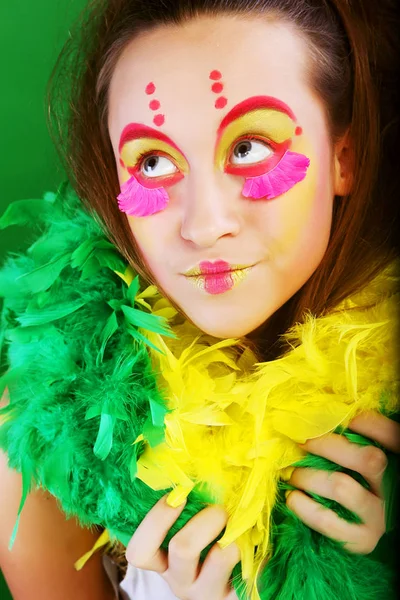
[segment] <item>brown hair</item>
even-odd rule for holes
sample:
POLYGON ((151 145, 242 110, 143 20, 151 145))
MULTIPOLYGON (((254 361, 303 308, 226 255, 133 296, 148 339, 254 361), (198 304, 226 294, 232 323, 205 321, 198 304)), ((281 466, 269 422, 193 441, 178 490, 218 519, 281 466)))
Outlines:
POLYGON ((263 327, 258 341, 265 356, 269 343, 263 345, 262 338, 270 340, 292 323, 301 319, 306 308, 320 315, 366 283, 395 256, 395 223, 398 219, 398 175, 394 168, 398 126, 394 72, 393 67, 398 50, 395 37, 396 23, 389 22, 396 17, 390 0, 317 0, 98 0, 90 2, 78 24, 76 32, 67 42, 56 64, 49 86, 49 125, 73 186, 86 205, 100 217, 113 241, 131 264, 151 281, 151 277, 142 261, 125 216, 119 212, 116 201, 119 189, 115 160, 107 130, 107 92, 114 67, 125 46, 139 33, 164 24, 178 24, 200 15, 238 14, 269 15, 294 24, 305 37, 310 49, 310 83, 324 102, 333 142, 349 128, 354 147, 354 187, 348 198, 336 198, 330 242, 322 262, 309 280, 263 327))

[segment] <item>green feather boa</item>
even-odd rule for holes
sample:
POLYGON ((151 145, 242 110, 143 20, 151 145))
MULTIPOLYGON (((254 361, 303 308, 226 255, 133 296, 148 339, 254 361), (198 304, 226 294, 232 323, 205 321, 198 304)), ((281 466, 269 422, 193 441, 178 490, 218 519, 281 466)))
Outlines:
MULTIPOLYGON (((126 264, 94 218, 86 213, 68 184, 63 184, 57 194, 47 193, 43 200, 20 201, 11 205, 0 221, 0 226, 34 224, 40 233, 24 255, 10 256, 0 272, 0 295, 3 299, 0 341, 4 374, 0 381, 0 390, 9 387, 10 405, 0 410, 0 447, 7 451, 10 465, 22 474, 23 490, 21 509, 30 489, 39 486, 48 490, 59 499, 66 514, 76 516, 83 525, 97 524, 108 529, 111 535, 126 545, 144 516, 168 490, 154 491, 135 477, 143 445, 133 443, 143 431, 153 447, 163 440, 163 418, 167 410, 152 370, 143 330, 171 335, 164 320, 137 308, 135 296, 139 288, 139 281, 127 288, 114 271, 124 272, 126 264)), ((259 583, 261 600, 386 600, 391 597, 392 575, 385 565, 368 556, 350 554, 340 544, 309 529, 286 507, 283 494, 289 485, 282 483, 273 515, 272 538, 274 554, 261 575, 259 583)), ((211 501, 202 489, 195 487, 182 514, 171 529, 162 546, 166 550, 170 540, 191 518, 211 501)), ((342 471, 337 465, 318 457, 308 456, 299 465, 342 471)), ((246 598, 239 562, 233 573, 233 583, 240 600, 246 598)), ((344 518, 355 521, 356 517, 335 503, 317 497, 321 503, 334 509, 344 518)), ((371 442, 348 432, 348 438, 360 443, 371 442)), ((202 561, 212 544, 202 552, 202 561)))

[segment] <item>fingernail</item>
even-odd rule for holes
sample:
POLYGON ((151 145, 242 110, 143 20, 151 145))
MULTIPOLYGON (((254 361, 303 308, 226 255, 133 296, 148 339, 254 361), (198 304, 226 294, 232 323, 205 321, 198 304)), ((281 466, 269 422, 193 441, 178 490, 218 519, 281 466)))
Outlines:
POLYGON ((187 501, 186 497, 182 502, 181 498, 172 496, 169 493, 164 499, 166 505, 172 508, 180 508, 184 506, 187 501))

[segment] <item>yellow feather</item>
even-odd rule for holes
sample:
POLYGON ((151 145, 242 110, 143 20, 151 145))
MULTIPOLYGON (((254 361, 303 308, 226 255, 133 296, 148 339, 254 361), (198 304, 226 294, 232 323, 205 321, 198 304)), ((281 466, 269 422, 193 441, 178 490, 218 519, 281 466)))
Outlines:
POLYGON ((125 271, 124 273, 119 273, 121 272, 115 271, 115 272, 127 285, 129 287, 133 280, 135 276, 134 272, 130 266, 128 266, 125 271))
POLYGON ((105 529, 96 541, 91 550, 87 552, 79 559, 75 562, 74 567, 77 571, 80 571, 97 550, 106 545, 110 543, 110 537, 109 533, 107 529, 105 529))
POLYGON ((186 321, 152 288, 141 295, 156 313, 169 315, 176 339, 164 339, 157 334, 143 332, 164 354, 150 350, 153 365, 169 411, 165 418, 165 443, 153 448, 148 445, 138 461, 138 477, 154 489, 172 488, 169 498, 171 505, 179 505, 195 486, 200 484, 207 496, 224 505, 229 515, 224 535, 218 543, 223 547, 235 541, 241 550, 242 571, 249 599, 260 600, 256 584, 261 567, 271 552, 269 540, 272 510, 276 499, 278 481, 289 479, 293 466, 304 454, 297 444, 333 431, 339 425, 346 427, 351 419, 364 410, 399 410, 395 323, 398 298, 392 290, 397 281, 390 268, 354 297, 346 300, 332 313, 319 318, 309 315, 286 334, 287 352, 279 360, 258 364, 254 353, 234 339, 217 341, 186 321))

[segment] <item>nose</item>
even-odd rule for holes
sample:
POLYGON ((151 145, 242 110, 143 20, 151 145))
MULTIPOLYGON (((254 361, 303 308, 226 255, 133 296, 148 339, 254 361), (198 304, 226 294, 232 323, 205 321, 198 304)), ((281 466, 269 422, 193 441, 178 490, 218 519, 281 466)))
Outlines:
POLYGON ((238 193, 234 186, 230 186, 228 181, 222 179, 223 175, 218 173, 213 178, 211 176, 193 179, 188 186, 184 207, 181 226, 181 235, 184 240, 191 242, 198 247, 208 248, 214 246, 219 239, 226 236, 237 236, 240 230, 240 217, 236 197, 238 193))

